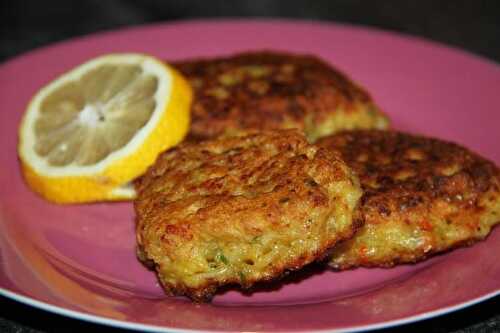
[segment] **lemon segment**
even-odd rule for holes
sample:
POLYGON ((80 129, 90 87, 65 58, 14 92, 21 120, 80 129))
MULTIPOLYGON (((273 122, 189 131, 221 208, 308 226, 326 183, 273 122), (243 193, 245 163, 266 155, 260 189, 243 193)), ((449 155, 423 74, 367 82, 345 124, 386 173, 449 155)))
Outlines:
POLYGON ((37 93, 29 105, 20 126, 18 151, 25 180, 32 189, 48 200, 60 203, 69 203, 132 199, 136 194, 128 183, 143 173, 155 160, 158 154, 180 142, 187 132, 189 125, 189 113, 192 97, 191 88, 181 74, 159 60, 149 56, 137 54, 114 54, 93 59, 56 79, 37 93))

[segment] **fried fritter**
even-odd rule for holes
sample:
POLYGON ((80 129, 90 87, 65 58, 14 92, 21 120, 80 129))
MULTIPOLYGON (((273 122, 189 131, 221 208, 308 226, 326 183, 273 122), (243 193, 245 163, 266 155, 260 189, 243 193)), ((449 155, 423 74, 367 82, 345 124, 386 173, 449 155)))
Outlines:
POLYGON ((401 133, 371 130, 346 132, 320 140, 319 146, 340 151, 345 161, 359 177, 364 193, 359 206, 360 213, 364 218, 365 224, 353 238, 341 244, 334 249, 330 265, 338 270, 359 266, 380 266, 389 267, 399 263, 414 263, 436 253, 471 244, 486 237, 493 226, 500 221, 500 171, 494 164, 458 145, 434 139, 401 133))
POLYGON ((375 105, 368 93, 354 83, 350 79, 315 56, 273 52, 250 52, 227 57, 186 61, 173 64, 190 80, 195 93, 192 111, 192 125, 188 139, 195 140, 212 138, 221 134, 235 134, 242 130, 255 129, 298 128, 305 132, 308 138, 313 141, 318 138, 343 129, 370 128, 384 129, 388 127, 388 119, 375 105))
POLYGON ((352 216, 361 193, 358 181, 337 153, 308 144, 305 137, 296 130, 276 130, 204 141, 200 143, 185 143, 162 154, 137 185, 138 195, 135 205, 137 216, 137 237, 140 259, 153 262, 160 280, 169 295, 186 295, 197 301, 209 300, 219 286, 234 284, 247 288, 257 282, 278 278, 288 271, 298 269, 325 256, 328 250, 339 241, 352 236, 360 221, 352 216))

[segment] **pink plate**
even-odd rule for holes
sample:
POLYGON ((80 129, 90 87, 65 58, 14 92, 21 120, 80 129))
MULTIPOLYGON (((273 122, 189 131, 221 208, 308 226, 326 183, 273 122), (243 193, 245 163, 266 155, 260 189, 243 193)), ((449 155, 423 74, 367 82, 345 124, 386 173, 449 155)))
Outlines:
POLYGON ((251 49, 276 49, 317 54, 346 72, 369 89, 378 103, 391 117, 397 128, 428 134, 461 143, 500 163, 499 134, 500 113, 496 110, 500 102, 500 66, 478 57, 422 40, 364 28, 320 23, 289 21, 239 20, 235 21, 200 21, 165 24, 129 29, 82 38, 38 50, 9 61, 0 67, 0 140, 2 147, 0 159, 0 285, 2 294, 43 309, 86 320, 122 327, 161 331, 209 330, 214 331, 266 331, 361 330, 414 321, 459 309, 500 293, 500 266, 496 255, 500 252, 500 229, 496 229, 488 239, 470 248, 457 250, 419 264, 389 269, 360 269, 341 273, 309 271, 283 283, 248 295, 233 290, 217 296, 212 304, 195 305, 183 298, 165 298, 154 276, 136 260, 134 252, 134 215, 131 203, 60 206, 47 203, 28 190, 21 177, 16 153, 17 129, 20 118, 29 99, 41 86, 72 67, 92 57, 109 52, 144 52, 168 59, 218 55, 251 49))

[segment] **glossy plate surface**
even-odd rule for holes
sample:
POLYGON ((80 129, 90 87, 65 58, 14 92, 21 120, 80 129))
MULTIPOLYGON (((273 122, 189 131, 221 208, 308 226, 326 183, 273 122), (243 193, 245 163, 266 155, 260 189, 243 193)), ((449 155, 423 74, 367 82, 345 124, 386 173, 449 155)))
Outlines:
POLYGON ((457 250, 416 265, 403 266, 392 269, 361 269, 338 273, 309 270, 269 289, 257 291, 250 295, 232 290, 216 297, 213 304, 195 305, 183 298, 165 298, 154 276, 135 259, 134 216, 131 203, 60 206, 47 203, 28 190, 22 180, 16 155, 17 129, 22 113, 30 98, 40 87, 68 69, 97 55, 112 52, 142 52, 173 60, 196 56, 212 56, 252 49, 274 49, 317 54, 347 73, 369 89, 378 103, 392 117, 394 127, 456 141, 500 163, 499 135, 500 113, 500 66, 469 54, 418 39, 357 27, 294 21, 198 21, 140 27, 86 37, 35 51, 14 59, 0 66, 0 142, 2 149, 0 157, 0 288, 4 295, 35 306, 74 317, 121 327, 169 331, 197 330, 232 331, 287 331, 338 330, 383 327, 430 317, 466 306, 500 293, 500 268, 497 257, 500 252, 500 228, 496 229, 488 239, 470 248, 457 250))

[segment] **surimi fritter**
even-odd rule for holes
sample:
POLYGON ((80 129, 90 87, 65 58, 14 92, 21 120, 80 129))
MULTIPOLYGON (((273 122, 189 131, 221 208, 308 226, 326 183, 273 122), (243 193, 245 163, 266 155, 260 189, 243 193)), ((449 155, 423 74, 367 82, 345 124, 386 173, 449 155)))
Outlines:
POLYGON ((192 121, 189 139, 194 140, 212 138, 221 134, 234 134, 247 129, 262 129, 297 128, 305 132, 308 138, 313 141, 318 138, 345 129, 370 128, 384 129, 388 127, 388 119, 376 106, 367 92, 353 82, 346 76, 315 56, 309 55, 298 55, 282 52, 260 52, 239 53, 232 56, 208 59, 196 59, 173 63, 190 81, 195 93, 192 109, 192 121))
POLYGON ((200 143, 186 143, 162 154, 137 185, 138 197, 135 203, 139 257, 154 264, 160 280, 169 295, 186 295, 197 301, 208 300, 220 286, 235 284, 247 288, 258 282, 278 278, 290 270, 296 270, 313 261, 321 259, 338 242, 351 236, 362 221, 352 216, 361 193, 358 181, 336 152, 315 147, 298 130, 276 130, 204 141, 200 143))
POLYGON ((339 270, 359 266, 392 266, 399 263, 414 263, 436 253, 471 244, 486 237, 494 226, 500 221, 500 171, 493 163, 458 145, 440 140, 389 131, 347 131, 323 139, 317 144, 322 147, 341 152, 343 158, 359 177, 364 193, 359 206, 360 215, 364 218, 365 224, 352 239, 344 242, 334 249, 330 265, 339 270))

